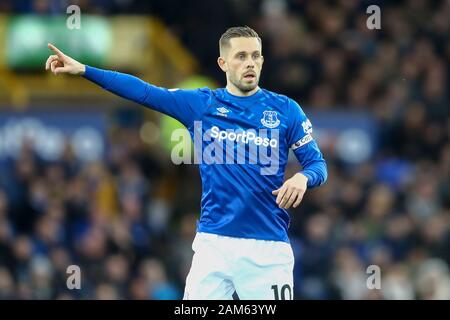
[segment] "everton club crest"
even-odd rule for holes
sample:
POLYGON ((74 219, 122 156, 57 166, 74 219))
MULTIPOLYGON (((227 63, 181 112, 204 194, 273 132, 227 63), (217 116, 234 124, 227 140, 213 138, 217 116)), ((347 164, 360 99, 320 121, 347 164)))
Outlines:
POLYGON ((261 120, 261 122, 264 126, 273 129, 271 128, 275 128, 280 124, 280 120, 277 117, 277 112, 275 111, 269 111, 267 110, 263 112, 263 117, 261 120))

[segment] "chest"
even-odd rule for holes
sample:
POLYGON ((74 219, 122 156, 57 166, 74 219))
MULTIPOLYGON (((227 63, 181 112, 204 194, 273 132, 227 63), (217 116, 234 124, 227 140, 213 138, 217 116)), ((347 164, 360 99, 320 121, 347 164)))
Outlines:
POLYGON ((288 128, 288 118, 284 111, 278 106, 269 102, 262 101, 246 102, 238 103, 240 102, 222 101, 213 99, 209 103, 206 111, 202 118, 204 129, 212 128, 214 126, 218 127, 222 130, 253 130, 264 135, 276 135, 283 138, 288 128))

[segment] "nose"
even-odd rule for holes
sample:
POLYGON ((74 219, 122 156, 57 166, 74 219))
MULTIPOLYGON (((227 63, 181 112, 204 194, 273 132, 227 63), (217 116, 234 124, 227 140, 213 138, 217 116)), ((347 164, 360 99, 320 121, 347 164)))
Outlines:
POLYGON ((251 59, 247 59, 247 66, 245 67, 250 68, 254 68, 255 64, 256 63, 252 60, 254 59, 249 58, 251 59))

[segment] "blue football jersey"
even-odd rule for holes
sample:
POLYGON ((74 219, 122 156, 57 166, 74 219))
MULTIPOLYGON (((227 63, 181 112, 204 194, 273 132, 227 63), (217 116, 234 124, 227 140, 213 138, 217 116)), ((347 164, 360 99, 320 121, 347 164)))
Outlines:
POLYGON ((290 147, 303 167, 302 172, 308 179, 308 188, 322 185, 327 179, 326 163, 312 135, 312 125, 299 105, 293 100, 285 96, 261 89, 251 96, 244 97, 231 95, 225 88, 213 90, 206 88, 191 90, 161 88, 144 82, 132 76, 110 71, 87 67, 85 77, 110 91, 173 117, 183 123, 189 131, 194 141, 195 151, 195 162, 199 165, 202 182, 201 212, 197 227, 198 231, 234 237, 288 242, 289 213, 276 205, 276 197, 271 193, 282 185, 290 147))

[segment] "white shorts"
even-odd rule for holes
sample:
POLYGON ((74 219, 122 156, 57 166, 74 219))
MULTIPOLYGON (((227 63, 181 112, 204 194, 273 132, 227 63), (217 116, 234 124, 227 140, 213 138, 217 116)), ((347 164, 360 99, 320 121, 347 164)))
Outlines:
POLYGON ((206 233, 197 233, 192 246, 194 253, 191 268, 186 280, 184 300, 231 300, 235 291, 241 300, 293 300, 293 277, 294 257, 290 243, 286 242, 236 238, 206 233))

